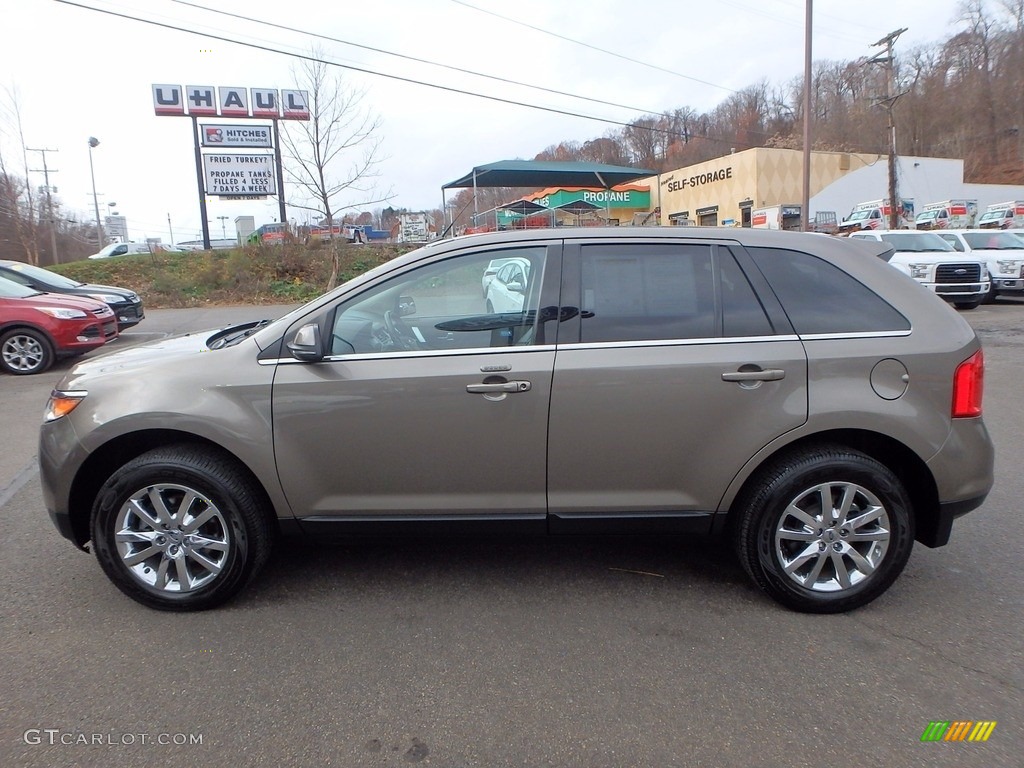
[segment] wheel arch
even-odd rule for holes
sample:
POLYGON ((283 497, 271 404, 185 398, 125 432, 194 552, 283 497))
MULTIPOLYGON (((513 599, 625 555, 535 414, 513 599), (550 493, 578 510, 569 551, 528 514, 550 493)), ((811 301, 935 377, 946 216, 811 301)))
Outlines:
POLYGON ((90 454, 80 467, 71 486, 68 507, 71 525, 75 543, 82 548, 90 539, 90 520, 94 501, 99 490, 114 471, 129 461, 153 449, 171 446, 188 444, 221 454, 237 471, 248 476, 258 491, 272 526, 276 529, 278 524, 274 505, 262 481, 240 458, 216 442, 195 434, 176 430, 153 429, 123 434, 111 440, 90 454))
POLYGON ((728 504, 727 514, 718 516, 725 523, 715 528, 719 530, 734 526, 742 513, 737 503, 757 480, 762 468, 789 454, 796 454, 823 444, 839 446, 859 451, 881 463, 896 475, 904 487, 910 499, 915 526, 915 540, 931 547, 937 545, 940 538, 939 500, 936 482, 926 463, 909 447, 889 436, 868 430, 848 429, 836 429, 804 436, 794 442, 788 443, 762 458, 730 496, 723 499, 723 504, 728 504))
POLYGON ((0 336, 6 335, 8 332, 20 330, 25 331, 32 331, 41 334, 46 340, 50 346, 52 351, 56 354, 58 347, 53 336, 44 328, 26 321, 12 321, 5 325, 0 325, 0 336))

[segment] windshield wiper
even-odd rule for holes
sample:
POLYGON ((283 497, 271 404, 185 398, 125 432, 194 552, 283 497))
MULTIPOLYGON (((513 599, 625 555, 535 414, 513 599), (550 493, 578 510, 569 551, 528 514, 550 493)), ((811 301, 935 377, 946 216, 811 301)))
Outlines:
POLYGON ((245 324, 237 326, 225 335, 216 338, 207 346, 211 349, 219 349, 234 345, 246 338, 273 321, 270 319, 264 319, 259 321, 245 324))

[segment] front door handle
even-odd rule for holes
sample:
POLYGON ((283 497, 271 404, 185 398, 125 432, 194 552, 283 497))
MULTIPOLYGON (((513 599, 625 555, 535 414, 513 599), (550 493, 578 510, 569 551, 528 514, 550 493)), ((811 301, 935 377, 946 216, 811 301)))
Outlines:
POLYGON ((473 384, 467 385, 466 392, 474 394, 496 394, 528 392, 532 387, 531 382, 522 380, 505 382, 473 384))
POLYGON ((782 380, 785 375, 785 371, 781 369, 760 369, 756 370, 751 370, 723 373, 721 377, 723 381, 736 382, 769 381, 773 381, 782 380))

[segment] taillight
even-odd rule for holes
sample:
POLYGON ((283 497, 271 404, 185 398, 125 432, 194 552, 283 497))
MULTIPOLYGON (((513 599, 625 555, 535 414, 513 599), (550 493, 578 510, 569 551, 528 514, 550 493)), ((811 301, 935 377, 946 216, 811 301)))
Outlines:
POLYGON ((983 352, 979 348, 977 352, 958 366, 954 375, 953 387, 952 418, 969 418, 981 416, 982 406, 984 371, 984 361, 983 352))

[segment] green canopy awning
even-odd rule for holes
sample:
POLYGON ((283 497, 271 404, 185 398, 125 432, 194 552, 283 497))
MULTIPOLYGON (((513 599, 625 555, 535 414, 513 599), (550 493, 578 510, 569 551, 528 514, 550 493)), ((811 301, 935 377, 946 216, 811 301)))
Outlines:
POLYGON ((651 170, 584 162, 567 162, 508 160, 475 167, 467 175, 444 185, 441 189, 483 187, 524 187, 539 188, 565 186, 590 187, 606 189, 641 178, 656 175, 656 171, 651 170))

